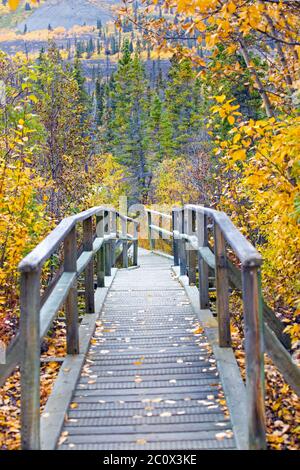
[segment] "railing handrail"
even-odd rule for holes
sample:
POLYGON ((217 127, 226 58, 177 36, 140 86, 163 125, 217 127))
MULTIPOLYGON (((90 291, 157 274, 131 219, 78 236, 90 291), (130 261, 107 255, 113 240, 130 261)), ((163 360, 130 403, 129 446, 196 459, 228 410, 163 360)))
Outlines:
POLYGON ((233 223, 226 213, 202 206, 189 204, 184 206, 185 209, 190 209, 202 214, 211 217, 218 225, 228 243, 234 251, 243 266, 260 266, 262 263, 262 258, 259 252, 255 248, 237 228, 233 223))
MULTIPOLYGON (((256 249, 236 227, 226 213, 210 208, 198 205, 188 204, 180 208, 177 207, 172 210, 176 212, 184 210, 191 210, 212 218, 217 223, 225 238, 239 259, 243 267, 249 266, 255 266, 259 267, 262 263, 262 258, 260 254, 256 249)), ((172 219, 172 216, 152 209, 145 209, 148 214, 158 215, 163 218, 172 219)), ((156 232, 161 233, 166 232, 166 230, 154 224, 151 224, 151 229, 156 232)), ((185 236, 186 239, 193 243, 190 235, 183 232, 181 232, 181 236, 185 236)), ((179 234, 178 230, 173 230, 174 234, 178 236, 179 234)), ((198 236, 194 234, 195 242, 198 236)))
POLYGON ((168 214, 162 212, 147 208, 145 208, 145 212, 153 214, 153 215, 157 215, 161 217, 166 218, 170 220, 172 219, 172 216, 168 214))
POLYGON ((113 212, 122 220, 132 223, 137 226, 139 222, 118 212, 114 209, 103 206, 96 206, 94 207, 63 219, 31 252, 22 259, 18 266, 19 272, 28 272, 38 270, 43 264, 55 251, 65 238, 75 226, 78 223, 88 219, 93 216, 98 215, 103 211, 113 212))

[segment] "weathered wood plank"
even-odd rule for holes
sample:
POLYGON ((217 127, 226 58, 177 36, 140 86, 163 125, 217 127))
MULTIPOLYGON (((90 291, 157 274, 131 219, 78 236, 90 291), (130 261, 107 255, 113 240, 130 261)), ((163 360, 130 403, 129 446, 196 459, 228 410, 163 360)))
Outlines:
POLYGON ((39 316, 40 312, 40 271, 34 271, 29 273, 25 272, 21 274, 21 288, 20 299, 21 311, 20 326, 21 350, 21 363, 20 367, 21 373, 21 404, 22 450, 30 449, 34 450, 39 449, 40 445, 40 320, 39 316))
POLYGON ((264 385, 263 331, 261 292, 258 272, 256 267, 243 267, 242 275, 243 287, 243 303, 245 330, 246 375, 247 406, 248 410, 249 450, 258 450, 266 448, 265 424, 264 385))
POLYGON ((240 373, 238 365, 233 352, 231 348, 220 348, 218 345, 218 325, 210 310, 200 308, 200 304, 198 292, 196 287, 188 286, 184 279, 180 278, 180 281, 184 287, 194 311, 204 328, 213 350, 218 365, 218 369, 226 398, 227 403, 229 410, 236 442, 238 450, 243 450, 248 449, 248 439, 247 418, 246 414, 247 406, 247 400, 245 387, 240 373))
MULTIPOLYGON (((170 436, 169 431, 173 430, 174 438, 179 444, 183 434, 190 436, 197 434, 200 442, 204 440, 209 441, 206 448, 218 447, 216 434, 221 431, 223 424, 230 431, 231 423, 222 414, 217 400, 220 383, 214 359, 209 350, 207 340, 202 333, 194 334, 196 318, 186 297, 183 290, 170 273, 157 267, 171 266, 169 260, 148 253, 140 256, 140 268, 132 271, 119 271, 103 309, 103 335, 97 335, 90 347, 87 365, 93 378, 82 376, 78 382, 72 398, 78 405, 75 410, 69 409, 68 416, 77 419, 76 423, 66 421, 63 430, 69 431, 69 442, 84 442, 90 445, 94 443, 117 442, 135 442, 137 436, 145 434, 145 439, 150 441, 158 434, 162 440, 170 436), (134 416, 138 411, 128 414, 128 408, 134 409, 145 402, 151 404, 153 399, 154 411, 139 421, 134 416), (147 283, 147 279, 151 279, 156 289, 147 292, 147 285, 141 291, 137 285, 138 280, 147 283), (164 299, 165 292, 161 285, 168 277, 169 283, 173 288, 164 299), (86 409, 93 410, 99 417, 87 416, 81 411, 86 409), (191 402, 197 405, 193 413, 189 411, 191 402), (102 410, 109 410, 109 415, 102 416, 102 410), (121 413, 127 412, 126 420, 121 418, 121 413), (156 411, 156 401, 161 412, 156 411), (165 330, 159 330, 161 324, 165 330), (166 411, 173 409, 170 414, 166 411)), ((190 441, 186 438, 186 448, 190 448, 190 441)))
POLYGON ((97 282, 97 287, 105 287, 105 258, 104 235, 104 214, 103 212, 96 217, 96 228, 97 238, 94 240, 93 245, 94 253, 95 251, 95 244, 96 240, 101 240, 100 249, 96 251, 96 260, 97 282))
MULTIPOLYGON (((76 277, 70 288, 66 300, 65 306, 66 324, 67 348, 67 354, 79 354, 79 337, 78 330, 79 326, 78 321, 78 309, 77 286, 77 280, 76 277)), ((74 226, 64 241, 64 272, 76 274, 77 249, 76 230, 74 226)))
POLYGON ((189 204, 185 206, 187 209, 190 208, 196 211, 211 217, 220 228, 225 238, 228 243, 232 248, 240 260, 243 266, 260 266, 262 262, 261 256, 253 246, 241 233, 235 226, 227 215, 223 212, 218 211, 204 207, 189 204))
POLYGON ((219 226, 215 223, 214 228, 215 256, 216 272, 217 307, 218 328, 219 340, 219 347, 231 347, 230 317, 229 304, 229 288, 227 268, 227 261, 225 240, 219 226))
POLYGON ((84 317, 79 329, 79 342, 80 354, 76 355, 68 355, 65 359, 55 383, 53 390, 48 400, 41 418, 41 450, 51 450, 55 448, 61 429, 63 425, 67 408, 70 402, 82 367, 84 363, 86 354, 90 343, 90 340, 95 328, 95 323, 99 316, 103 304, 105 300, 106 296, 116 274, 117 270, 113 268, 111 277, 106 277, 106 288, 97 289, 95 295, 95 303, 96 313, 84 317))
POLYGON ((76 273, 63 273, 59 279, 50 295, 40 310, 40 315, 39 319, 40 323, 40 335, 42 339, 46 335, 55 316, 65 301, 69 291, 76 279, 76 273))
MULTIPOLYGON (((268 306, 263 299, 263 319, 275 334, 282 344, 289 350, 291 346, 290 336, 284 332, 285 326, 275 314, 269 306, 268 306)), ((241 291, 242 291, 242 275, 240 270, 227 258, 228 274, 229 282, 231 286, 241 291)), ((215 258, 213 253, 209 247, 199 249, 200 254, 204 261, 213 269, 215 269, 215 258)))
POLYGON ((83 221, 83 247, 85 252, 91 252, 91 259, 85 268, 85 304, 87 313, 94 313, 95 309, 94 292, 94 265, 93 261, 94 257, 93 248, 93 225, 92 216, 83 221))
MULTIPOLYGON (((263 319, 271 329, 276 335, 282 344, 288 349, 291 347, 291 343, 289 335, 283 332, 285 326, 275 314, 269 306, 263 301, 263 319)), ((242 275, 240 270, 234 266, 230 260, 227 260, 229 281, 232 286, 242 291, 242 275)))
MULTIPOLYGON (((199 283, 199 291, 200 305, 201 309, 205 309, 209 308, 209 275, 208 262, 204 255, 208 249, 207 245, 208 241, 207 236, 207 219, 206 215, 198 212, 196 214, 196 226, 198 242, 198 261, 199 283)), ((215 263, 215 259, 212 255, 214 265, 215 263)))
POLYGON ((278 369, 281 373, 286 381, 298 395, 300 398, 300 369, 298 365, 294 362, 291 356, 281 343, 275 334, 268 325, 264 324, 264 338, 265 348, 267 353, 272 360, 274 364, 278 369))

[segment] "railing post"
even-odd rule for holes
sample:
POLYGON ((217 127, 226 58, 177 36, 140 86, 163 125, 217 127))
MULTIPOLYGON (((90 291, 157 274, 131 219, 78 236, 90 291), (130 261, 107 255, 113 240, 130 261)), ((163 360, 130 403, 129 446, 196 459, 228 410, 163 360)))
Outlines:
MULTIPOLYGON (((85 297, 86 313, 95 313, 94 288, 94 263, 93 256, 91 260, 85 269, 85 297)), ((87 252, 93 251, 93 233, 92 216, 83 221, 83 247, 84 251, 89 251, 87 252)))
MULTIPOLYGON (((186 255, 185 242, 184 238, 180 237, 179 242, 180 262, 180 275, 186 275, 186 255)), ((184 214, 184 210, 183 208, 179 210, 178 215, 178 224, 179 236, 185 232, 184 214)))
MULTIPOLYGON (((158 226, 159 228, 163 228, 163 218, 160 214, 158 220, 158 226)), ((164 239, 163 238, 163 233, 159 231, 158 233, 159 239, 160 240, 164 239)), ((161 249, 162 249, 162 247, 158 248, 161 249)))
MULTIPOLYGON (((188 273, 189 283, 191 285, 196 285, 196 250, 192 249, 191 245, 187 244, 188 269, 188 273)), ((187 209, 187 235, 192 236, 195 230, 195 213, 192 209, 187 209)))
POLYGON ((155 241, 152 237, 152 230, 150 226, 152 225, 152 215, 150 211, 147 212, 148 224, 148 233, 149 245, 150 251, 153 251, 155 248, 155 241))
POLYGON ((178 241, 177 234, 175 235, 174 231, 178 231, 178 210, 177 208, 173 208, 172 211, 172 222, 173 242, 173 250, 174 266, 178 266, 179 264, 179 246, 178 241))
POLYGON ((136 266, 138 265, 138 225, 134 223, 133 226, 133 265, 136 266))
MULTIPOLYGON (((117 231, 117 215, 115 211, 112 211, 111 214, 111 231, 112 233, 116 233, 117 231)), ((116 246, 116 241, 117 240, 113 239, 111 241, 111 264, 113 268, 115 265, 115 260, 116 254, 115 250, 116 246)))
MULTIPOLYGON (((105 275, 107 276, 111 276, 111 241, 109 240, 105 240, 105 245, 104 243, 105 251, 105 275)), ((108 211, 104 211, 104 234, 106 235, 110 235, 110 224, 109 213, 108 211)))
POLYGON ((216 276, 217 302, 217 314, 218 322, 219 344, 220 347, 231 347, 230 319, 229 302, 229 288, 226 253, 225 238, 216 222, 214 225, 214 240, 215 244, 216 276))
POLYGON ((122 252, 123 268, 128 268, 128 250, 127 231, 127 220, 125 219, 121 219, 122 235, 122 252))
POLYGON ((98 251, 96 257, 97 280, 97 287, 105 287, 105 254, 104 231, 104 213, 102 210, 101 215, 96 216, 97 231, 97 235, 98 237, 103 239, 103 242, 101 247, 98 251))
MULTIPOLYGON (((204 260, 198 251, 198 262, 199 284, 200 309, 209 309, 209 268, 207 264, 204 260)), ((196 223, 198 243, 199 248, 208 246, 207 223, 207 215, 197 211, 196 216, 196 223)))
MULTIPOLYGON (((77 278, 70 289, 65 303, 67 350, 68 354, 79 354, 78 308, 77 287, 77 278)), ((74 227, 67 236, 64 241, 64 271, 76 273, 77 268, 76 264, 77 260, 76 228, 74 227)))
POLYGON ((40 447, 40 270, 31 272, 25 272, 21 274, 21 280, 20 303, 21 308, 20 325, 20 335, 22 343, 22 351, 20 368, 21 376, 21 428, 22 450, 38 450, 40 447))
POLYGON ((262 302, 260 280, 260 272, 258 266, 253 267, 242 267, 242 278, 243 300, 245 331, 246 374, 246 383, 248 414, 248 426, 249 448, 252 450, 266 449, 265 422, 264 379, 263 331, 262 312, 262 302))

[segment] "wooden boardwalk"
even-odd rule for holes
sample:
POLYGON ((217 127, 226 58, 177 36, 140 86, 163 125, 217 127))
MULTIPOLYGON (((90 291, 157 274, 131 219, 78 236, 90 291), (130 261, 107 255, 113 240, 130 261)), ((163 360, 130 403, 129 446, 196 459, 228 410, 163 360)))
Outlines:
POLYGON ((19 264, 21 293, 20 298, 20 330, 7 347, 5 364, 0 364, 0 387, 19 364, 21 379, 21 445, 24 450, 53 449, 102 449, 107 450, 154 449, 266 449, 266 437, 264 359, 266 353, 295 392, 300 396, 300 372, 290 353, 290 339, 284 332, 285 326, 262 300, 261 285, 261 255, 239 231, 225 213, 196 204, 173 208, 169 214, 145 208, 146 222, 131 218, 111 208, 97 206, 64 219, 19 264), (51 324, 64 306, 67 353, 41 416, 40 411, 40 379, 41 343, 51 330, 51 324), (232 287, 241 292, 244 334, 245 376, 244 381, 232 347, 230 322, 231 316, 229 299, 232 287), (46 262, 63 247, 63 261, 43 301, 41 289, 41 274, 46 262), (172 239, 172 259, 155 252, 155 237, 172 239), (143 223, 147 230, 151 252, 137 248, 143 223), (209 293, 213 279, 216 292, 216 317, 210 311, 209 293), (84 294, 86 314, 78 321, 78 296, 84 294), (239 261, 239 268, 233 264, 227 252, 229 247, 239 261), (114 268, 116 259, 122 259, 123 270, 114 268), (132 268, 128 268, 128 249, 132 250, 132 268), (78 278, 82 279, 85 290, 78 291, 78 278), (213 234, 213 248, 208 244, 213 234), (230 420, 226 412, 226 404, 230 412, 230 420), (170 231, 162 226, 169 223, 170 231))
POLYGON ((139 268, 118 271, 105 302, 79 379, 70 403, 58 449, 103 449, 108 450, 127 449, 236 449, 230 419, 224 415, 224 399, 219 403, 222 391, 217 365, 207 338, 198 322, 184 289, 172 273, 170 260, 139 249, 139 268))

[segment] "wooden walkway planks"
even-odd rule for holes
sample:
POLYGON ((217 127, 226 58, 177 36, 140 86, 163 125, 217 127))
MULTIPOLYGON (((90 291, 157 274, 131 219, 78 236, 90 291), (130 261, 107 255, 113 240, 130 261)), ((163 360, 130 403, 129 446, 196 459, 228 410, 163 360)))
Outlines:
POLYGON ((79 380, 76 387, 63 429, 64 435, 58 448, 63 449, 208 449, 227 449, 236 447, 230 421, 226 418, 218 401, 221 386, 216 364, 206 337, 203 333, 195 334, 198 324, 194 313, 184 290, 171 273, 171 260, 140 250, 140 268, 118 271, 107 298, 79 380))

